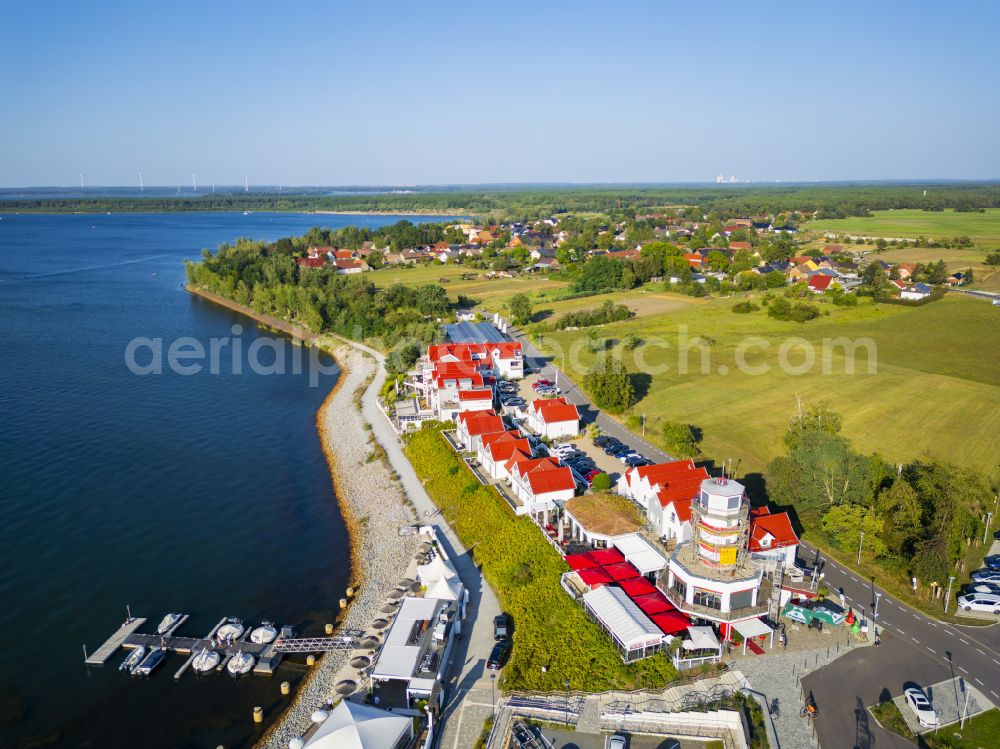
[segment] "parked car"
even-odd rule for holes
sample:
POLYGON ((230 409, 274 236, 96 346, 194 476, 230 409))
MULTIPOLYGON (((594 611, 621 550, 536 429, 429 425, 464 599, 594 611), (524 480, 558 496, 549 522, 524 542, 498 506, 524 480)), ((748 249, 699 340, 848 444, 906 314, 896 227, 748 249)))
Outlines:
POLYGON ((971 593, 987 593, 1000 595, 1000 583, 973 583, 965 587, 966 592, 971 593))
POLYGON ((627 745, 627 737, 616 732, 615 734, 608 736, 606 742, 605 749, 626 749, 627 745))
POLYGON ((984 566, 988 569, 992 571, 1000 571, 1000 555, 993 555, 987 556, 984 560, 984 566))
POLYGON ((586 472, 584 476, 589 486, 593 486, 594 479, 603 472, 597 469, 593 469, 586 472))
POLYGON ((984 569, 972 573, 971 579, 976 582, 985 582, 1000 583, 1000 571, 993 571, 984 569))
POLYGON ((499 670, 503 668, 509 658, 512 647, 509 640, 501 640, 494 646, 487 662, 487 668, 491 670, 499 670))
POLYGON ((626 446, 619 449, 612 454, 617 459, 621 460, 623 457, 634 455, 639 455, 631 448, 626 446))
POLYGON ((1000 595, 984 593, 975 593, 958 597, 958 602, 961 608, 966 611, 973 611, 991 613, 1000 615, 1000 595))
POLYGON ((624 445, 619 442, 614 442, 606 445, 602 450, 608 455, 612 455, 617 452, 623 449, 624 445))
POLYGON ((607 435, 600 435, 594 438, 593 443, 595 446, 602 449, 610 443, 614 438, 607 435))
POLYGON ((559 443, 550 448, 551 452, 557 455, 564 453, 577 452, 576 444, 570 443, 559 443))
POLYGON ((938 726, 940 721, 925 693, 918 687, 910 687, 904 690, 904 698, 906 703, 914 713, 922 727, 929 728, 938 726))
POLYGON ((536 390, 542 387, 553 386, 554 384, 553 382, 545 378, 539 378, 536 382, 532 383, 531 387, 536 390))
POLYGON ((647 465, 651 463, 648 459, 641 455, 635 455, 633 456, 626 456, 622 461, 624 465, 630 468, 647 465))
POLYGON ((520 397, 516 396, 508 399, 504 401, 504 405, 512 406, 523 407, 527 405, 525 400, 520 397))
POLYGON ((999 530, 995 532, 993 537, 994 537, 995 540, 1000 540, 1000 530, 999 530))
POLYGON ((494 625, 494 639, 497 641, 509 640, 511 633, 511 618, 505 613, 501 613, 494 618, 493 627, 494 625))

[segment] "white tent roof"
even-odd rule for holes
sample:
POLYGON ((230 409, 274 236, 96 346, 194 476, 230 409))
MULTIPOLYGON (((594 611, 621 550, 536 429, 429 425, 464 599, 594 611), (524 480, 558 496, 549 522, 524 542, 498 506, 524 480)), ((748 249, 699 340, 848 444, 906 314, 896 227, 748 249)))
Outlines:
POLYGON ((456 601, 461 597, 463 589, 461 584, 457 579, 449 578, 442 578, 429 585, 425 595, 429 599, 456 601))
POLYGON ((713 630, 710 626, 699 626, 695 627, 688 627, 687 630, 690 639, 683 642, 684 648, 689 650, 712 649, 718 649, 720 644, 713 630))
POLYGON ((412 723, 409 717, 398 715, 370 706, 343 700, 332 712, 329 717, 304 746, 313 749, 382 749, 396 745, 400 738, 412 732, 412 723))
POLYGON ((743 638, 747 639, 758 636, 771 634, 772 629, 759 618, 754 618, 735 622, 732 624, 736 630, 743 638))
POLYGON ((619 586, 603 586, 585 593, 583 597, 586 606, 617 638, 628 650, 662 642, 664 638, 663 634, 639 608, 635 603, 631 601, 619 586))
POLYGON ((426 565, 419 565, 417 568, 417 577, 423 584, 429 587, 431 583, 440 579, 445 578, 450 579, 458 577, 456 570, 450 562, 446 560, 439 554, 426 565))
POLYGON ((626 560, 633 564, 642 575, 664 569, 666 565, 666 558, 659 552, 645 539, 636 533, 629 533, 611 539, 611 543, 625 556, 626 560))

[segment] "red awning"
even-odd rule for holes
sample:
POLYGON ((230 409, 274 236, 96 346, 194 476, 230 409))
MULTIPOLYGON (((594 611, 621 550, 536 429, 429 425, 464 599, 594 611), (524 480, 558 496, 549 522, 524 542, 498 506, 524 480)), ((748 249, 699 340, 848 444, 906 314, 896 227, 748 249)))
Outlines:
POLYGON ((590 569, 599 566, 591 557, 589 554, 577 554, 573 555, 567 555, 565 558, 566 563, 574 570, 581 570, 590 569))
POLYGON ((602 568, 615 580, 620 581, 639 577, 639 573, 633 565, 627 562, 622 562, 615 564, 606 565, 602 568))
POLYGON ((656 592, 656 587, 645 578, 639 577, 640 578, 628 579, 621 581, 620 586, 630 598, 635 599, 636 597, 656 592))
POLYGON ((665 634, 675 634, 684 631, 691 623, 688 617, 684 614, 678 611, 664 613, 651 615, 650 618, 656 626, 660 628, 665 634))
POLYGON ((578 572, 580 579, 587 585, 591 587, 613 583, 614 581, 611 576, 602 568, 596 568, 582 570, 578 572))
POLYGON ((618 549, 611 548, 607 549, 601 549, 589 552, 589 556, 598 564, 603 565, 610 565, 625 561, 625 558, 618 549))
POLYGON ((647 616, 674 611, 675 609, 666 598, 663 594, 658 591, 657 592, 635 597, 633 600, 636 604, 647 616))

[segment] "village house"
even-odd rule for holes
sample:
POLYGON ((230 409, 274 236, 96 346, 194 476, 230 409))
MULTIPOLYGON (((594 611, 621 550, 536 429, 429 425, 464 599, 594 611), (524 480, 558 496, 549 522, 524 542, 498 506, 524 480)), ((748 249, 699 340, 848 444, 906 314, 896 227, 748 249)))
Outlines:
POLYGON ((918 301, 928 297, 933 291, 932 287, 923 283, 918 283, 911 286, 904 286, 900 292, 900 298, 906 300, 918 301))
POLYGON ((555 439, 579 435, 580 417, 576 406, 562 397, 549 399, 536 399, 531 402, 528 407, 525 424, 532 431, 546 439, 555 439))
POLYGON ((813 275, 808 279, 807 284, 808 288, 815 294, 820 294, 824 293, 830 289, 831 285, 835 282, 835 278, 831 276, 817 273, 813 275))
POLYGON ((456 436, 463 449, 470 452, 478 452, 483 436, 506 431, 502 419, 491 410, 465 411, 458 414, 456 420, 456 436))
POLYGON ((522 503, 523 509, 516 513, 542 517, 544 523, 548 523, 548 513, 555 509, 557 501, 561 502, 569 500, 575 495, 576 481, 569 467, 560 464, 558 460, 550 457, 532 458, 518 451, 505 465, 515 497, 522 503))
POLYGON ((676 541, 689 539, 691 535, 690 514, 690 503, 697 494, 701 481, 708 477, 708 472, 703 468, 697 468, 692 460, 681 460, 667 463, 635 467, 623 472, 617 486, 617 492, 635 502, 643 510, 652 529, 662 538, 676 541))
POLYGON ((363 260, 359 258, 351 258, 347 259, 337 259, 333 261, 336 268, 336 273, 340 275, 347 274, 356 274, 372 270, 368 264, 363 260))
POLYGON ((485 435, 481 438, 477 459, 489 477, 495 480, 510 480, 505 464, 516 454, 525 455, 530 457, 533 453, 528 439, 521 436, 519 430, 511 430, 503 432, 485 435))

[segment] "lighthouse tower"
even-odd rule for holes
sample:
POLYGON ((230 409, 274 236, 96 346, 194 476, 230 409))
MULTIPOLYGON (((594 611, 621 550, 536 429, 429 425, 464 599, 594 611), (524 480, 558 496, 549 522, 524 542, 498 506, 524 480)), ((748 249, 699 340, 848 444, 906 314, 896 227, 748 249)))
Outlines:
POLYGON ((749 531, 749 503, 745 498, 745 487, 736 481, 721 477, 703 480, 697 499, 693 501, 691 506, 694 523, 694 539, 697 561, 701 564, 723 572, 733 572, 743 562, 747 547, 749 531))

